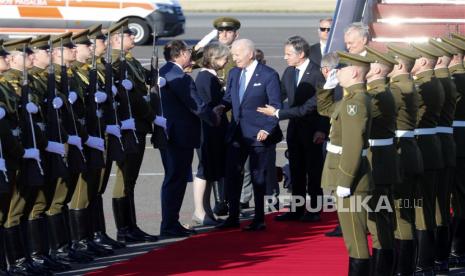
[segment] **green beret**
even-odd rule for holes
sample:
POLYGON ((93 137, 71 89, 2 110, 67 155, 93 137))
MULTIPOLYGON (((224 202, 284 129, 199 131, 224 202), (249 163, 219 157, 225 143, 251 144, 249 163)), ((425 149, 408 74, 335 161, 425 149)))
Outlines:
POLYGON ((386 53, 383 53, 371 47, 367 46, 365 46, 365 48, 367 52, 367 59, 369 59, 371 63, 378 63, 383 64, 389 66, 393 66, 398 63, 394 58, 386 53))
POLYGON ((389 51, 388 53, 396 59, 398 58, 409 61, 414 61, 420 57, 414 50, 408 48, 400 47, 391 43, 387 43, 387 47, 389 51))
POLYGON ((435 47, 428 43, 412 43, 411 45, 416 52, 418 54, 422 57, 432 59, 436 59, 439 57, 443 56, 443 53, 442 53, 435 47))
POLYGON ((347 52, 337 51, 337 52, 339 59, 339 64, 342 64, 348 66, 365 66, 369 67, 370 63, 371 63, 369 59, 363 56, 356 54, 352 54, 347 52))
POLYGON ((129 28, 128 23, 128 19, 125 19, 121 21, 116 23, 109 27, 108 32, 111 35, 116 34, 120 34, 122 29, 123 34, 124 33, 133 34, 133 31, 129 28))
POLYGON ((444 37, 443 39, 442 37, 442 41, 456 48, 461 52, 463 53, 465 50, 465 41, 459 39, 453 38, 448 38, 444 37))
POLYGON ((88 37, 92 39, 105 39, 106 37, 104 33, 103 35, 102 28, 102 24, 96 24, 88 28, 88 37))
POLYGON ((72 32, 68 32, 57 36, 52 37, 52 43, 54 48, 59 48, 62 46, 68 48, 74 48, 75 46, 71 39, 72 35, 72 32))
POLYGON ((458 54, 458 49, 446 43, 430 38, 429 43, 435 47, 441 52, 442 52, 443 56, 448 56, 450 57, 456 54, 458 54))
POLYGON ((464 41, 465 41, 465 36, 460 34, 455 33, 451 33, 451 37, 457 39, 464 41))
POLYGON ((83 31, 82 31, 73 35, 72 38, 73 43, 76 44, 80 44, 91 45, 92 43, 89 39, 88 35, 89 31, 90 30, 85 30, 83 31))
POLYGON ((11 40, 4 43, 3 45, 7 51, 18 51, 23 52, 25 49, 28 54, 29 54, 33 53, 31 49, 29 47, 29 43, 31 42, 32 38, 30 37, 28 38, 19 39, 15 40, 11 40))
POLYGON ((44 50, 49 49, 49 47, 50 35, 41 35, 31 40, 30 45, 32 49, 39 49, 44 50))
POLYGON ((6 50, 3 45, 4 44, 4 40, 2 39, 0 39, 0 56, 7 56, 9 54, 6 50))
POLYGON ((236 30, 240 29, 241 25, 240 21, 235 18, 231 17, 219 17, 214 20, 213 25, 214 28, 220 30, 236 30))

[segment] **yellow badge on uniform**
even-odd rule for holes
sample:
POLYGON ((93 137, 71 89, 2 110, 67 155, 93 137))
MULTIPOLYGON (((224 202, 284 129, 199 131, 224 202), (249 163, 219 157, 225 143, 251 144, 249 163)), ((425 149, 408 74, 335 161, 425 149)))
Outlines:
POLYGON ((349 104, 348 106, 347 104, 347 111, 348 115, 352 116, 356 115, 358 110, 358 106, 356 105, 349 104))

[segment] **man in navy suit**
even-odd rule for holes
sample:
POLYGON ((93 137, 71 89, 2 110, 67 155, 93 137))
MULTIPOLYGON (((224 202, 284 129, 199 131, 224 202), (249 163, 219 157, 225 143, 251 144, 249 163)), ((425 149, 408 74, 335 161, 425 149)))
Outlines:
POLYGON ((282 139, 282 134, 278 124, 278 118, 270 117, 257 112, 257 108, 268 104, 277 109, 281 108, 279 75, 273 69, 263 64, 259 64, 255 58, 255 47, 252 41, 247 39, 235 40, 232 46, 232 56, 237 66, 229 72, 224 104, 226 110, 232 109, 233 118, 226 139, 228 146, 228 160, 226 170, 226 183, 227 195, 230 203, 229 208, 229 216, 224 223, 217 226, 219 228, 239 228, 240 198, 242 185, 241 174, 247 157, 249 155, 254 195, 255 209, 255 216, 253 222, 243 230, 251 231, 264 230, 266 227, 264 223, 264 198, 266 187, 266 178, 268 171, 268 161, 271 157, 273 146, 282 139))
POLYGON ((160 70, 160 76, 166 79, 166 85, 162 87, 160 95, 163 108, 163 114, 155 120, 155 124, 164 127, 168 141, 166 148, 160 149, 165 175, 161 190, 162 211, 161 236, 188 236, 196 232, 182 226, 179 222, 179 213, 185 193, 187 182, 192 178, 191 169, 194 148, 200 147, 200 118, 212 126, 218 124, 219 118, 198 96, 194 80, 183 71, 191 64, 191 52, 184 41, 174 40, 164 46, 164 57, 168 61, 160 70))
POLYGON ((305 212, 305 206, 299 206, 287 213, 274 218, 279 221, 299 220, 309 222, 319 221, 320 217, 317 208, 322 206, 323 201, 318 205, 318 196, 322 197, 321 180, 324 160, 322 146, 329 130, 329 119, 319 115, 317 111, 316 90, 319 85, 325 82, 324 78, 317 65, 313 64, 309 59, 310 49, 309 43, 299 36, 295 36, 288 39, 285 45, 284 57, 289 66, 284 72, 281 80, 283 98, 288 98, 289 108, 283 109, 276 109, 271 106, 262 107, 257 110, 266 115, 275 117, 281 120, 289 119, 287 135, 292 191, 293 196, 299 196, 305 203, 306 191, 310 197, 311 212, 305 212))

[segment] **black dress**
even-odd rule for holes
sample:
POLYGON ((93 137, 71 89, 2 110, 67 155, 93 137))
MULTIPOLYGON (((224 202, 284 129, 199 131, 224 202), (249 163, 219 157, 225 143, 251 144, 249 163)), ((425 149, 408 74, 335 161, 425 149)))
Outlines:
MULTIPOLYGON (((223 114, 221 122, 219 126, 213 127, 207 124, 202 121, 201 142, 201 146, 197 151, 199 162, 197 173, 198 178, 209 181, 216 181, 224 176, 226 147, 225 144, 225 137, 228 125, 227 115, 223 114)), ((197 91, 204 102, 212 108, 220 104, 224 95, 224 91, 217 76, 214 75, 210 72, 205 70, 198 73, 196 80, 197 91)))

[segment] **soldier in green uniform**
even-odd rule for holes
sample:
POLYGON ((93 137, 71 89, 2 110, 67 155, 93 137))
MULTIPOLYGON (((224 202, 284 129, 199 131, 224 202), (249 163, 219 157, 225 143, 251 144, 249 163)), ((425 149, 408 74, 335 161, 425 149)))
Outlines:
MULTIPOLYGON (((39 260, 31 260, 26 251, 25 243, 22 238, 21 227, 27 226, 21 223, 25 217, 31 218, 28 210, 41 209, 45 209, 46 205, 38 196, 38 191, 44 189, 43 174, 43 165, 40 151, 44 151, 47 145, 47 141, 43 132, 35 122, 42 122, 39 99, 36 92, 32 91, 28 82, 30 76, 23 71, 32 67, 32 50, 28 48, 31 38, 9 41, 4 44, 6 49, 11 53, 8 57, 10 64, 10 69, 3 73, 3 77, 8 83, 17 97, 17 103, 20 103, 20 108, 16 113, 19 119, 19 134, 22 145, 26 149, 25 156, 27 159, 28 151, 32 151, 35 159, 33 163, 22 160, 19 174, 16 178, 17 184, 13 188, 8 217, 4 225, 5 229, 5 245, 8 262, 10 265, 9 270, 14 273, 36 272, 46 274, 47 268, 41 264, 39 260), (29 88, 27 103, 21 98, 23 90, 23 86, 29 88), (31 181, 30 176, 34 176, 33 171, 40 171, 36 181, 31 181), (37 170, 31 169, 37 165, 37 170)), ((39 244, 41 237, 36 236, 31 242, 31 247, 35 249, 39 244)), ((30 230, 36 231, 39 229, 35 228, 30 230)))
POLYGON ((365 77, 369 69, 369 60, 362 56, 348 53, 338 52, 340 64, 345 66, 337 71, 337 76, 340 86, 344 88, 344 95, 342 100, 335 103, 330 91, 321 90, 318 94, 318 110, 322 115, 332 113, 331 117, 330 142, 327 146, 327 154, 323 170, 322 187, 330 190, 336 193, 338 204, 338 215, 347 249, 349 253, 349 275, 369 275, 370 259, 367 236, 367 211, 364 207, 358 208, 350 204, 355 198, 359 202, 365 198, 373 186, 371 172, 367 154, 369 144, 368 139, 371 123, 371 99, 366 90, 365 77))
POLYGON ((131 50, 134 46, 134 35, 128 27, 128 20, 124 20, 111 26, 108 31, 110 44, 112 49, 112 59, 115 79, 118 83, 118 96, 120 100, 119 113, 121 121, 121 127, 125 149, 125 156, 123 162, 117 162, 117 171, 116 182, 113 193, 113 210, 118 231, 117 236, 118 241, 125 242, 153 242, 159 240, 156 236, 147 234, 137 226, 134 191, 144 154, 147 134, 152 131, 152 126, 155 115, 147 99, 148 90, 147 85, 149 81, 146 77, 146 70, 136 58, 132 55, 131 50))
POLYGON ((397 253, 397 264, 395 270, 396 275, 412 275, 414 271, 415 255, 415 249, 413 229, 414 229, 414 194, 418 184, 419 175, 423 172, 423 160, 414 135, 414 130, 417 122, 418 104, 418 94, 413 83, 410 72, 418 55, 407 48, 403 48, 393 45, 387 44, 388 51, 395 59, 397 63, 389 75, 390 80, 389 87, 395 99, 397 111, 396 132, 397 141, 396 142, 399 157, 401 182, 395 184, 393 188, 393 194, 396 217, 395 234, 397 253))
POLYGON ((418 145, 422 153, 424 170, 416 190, 417 193, 416 198, 421 202, 421 206, 416 207, 416 223, 415 223, 417 243, 417 255, 416 272, 421 273, 431 273, 434 268, 434 255, 435 233, 436 224, 435 215, 436 196, 438 185, 438 171, 444 167, 440 141, 436 133, 436 129, 444 102, 445 94, 441 83, 436 77, 433 70, 436 64, 437 60, 442 54, 429 44, 423 43, 412 43, 413 48, 420 57, 416 59, 412 72, 415 86, 419 94, 419 108, 415 133, 418 145))
POLYGON ((453 174, 455 170, 456 162, 456 150, 452 127, 458 94, 456 86, 450 75, 448 67, 453 56, 458 54, 459 50, 453 46, 434 39, 430 39, 430 44, 436 47, 442 55, 438 60, 434 70, 436 76, 443 86, 445 94, 444 104, 438 121, 437 134, 440 140, 444 164, 444 168, 439 171, 438 178, 440 182, 440 186, 438 186, 436 204, 436 219, 435 258, 435 273, 449 273, 449 268, 448 261, 450 248, 449 244, 451 195, 451 190, 453 183, 453 174))
MULTIPOLYGON (((394 98, 387 83, 387 76, 392 70, 394 65, 397 63, 392 57, 373 48, 366 46, 367 56, 371 63, 370 70, 367 75, 367 91, 372 100, 372 122, 369 142, 370 146, 368 153, 368 157, 372 170, 374 188, 371 192, 372 197, 370 201, 371 208, 375 209, 381 199, 385 197, 392 204, 392 189, 396 184, 400 182, 398 158, 396 148, 394 144, 397 111, 394 98)), ((375 232, 371 232, 373 241, 372 261, 374 270, 371 274, 378 275, 392 275, 394 262, 394 216, 393 207, 389 210, 383 209, 368 214, 368 223, 371 224, 370 229, 375 229, 375 232)))
MULTIPOLYGON (((90 200, 89 204, 91 211, 94 242, 111 249, 117 249, 125 247, 125 244, 112 239, 106 234, 106 230, 102 196, 106 189, 108 183, 112 165, 112 156, 108 147, 108 143, 106 143, 105 163, 105 167, 102 171, 95 197, 93 200, 90 200)), ((106 44, 105 46, 106 37, 103 33, 101 24, 90 26, 88 36, 93 42, 94 52, 96 61, 97 73, 97 80, 101 91, 104 91, 105 83, 105 62, 104 55, 106 52, 106 44)), ((107 135, 121 135, 119 125, 109 125, 114 122, 107 121, 109 122, 104 121, 107 131, 105 131, 107 135), (112 131, 109 129, 116 130, 116 133, 111 134, 112 131)), ((107 119, 105 112, 114 112, 113 107, 106 109, 103 106, 104 114, 103 120, 107 119)), ((109 105, 110 101, 105 104, 109 105)), ((90 64, 92 59, 89 60, 90 64)))
POLYGON ((452 38, 442 38, 443 41, 453 46, 459 50, 457 54, 453 55, 452 59, 449 65, 449 71, 454 82, 455 82, 458 94, 458 99, 456 103, 455 117, 453 123, 453 135, 456 147, 456 165, 454 175, 454 181, 451 188, 452 196, 453 215, 451 225, 451 250, 449 260, 449 267, 465 267, 465 69, 463 64, 463 60, 465 51, 465 36, 452 34, 452 38))

